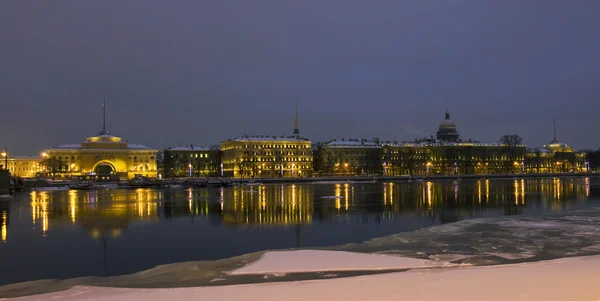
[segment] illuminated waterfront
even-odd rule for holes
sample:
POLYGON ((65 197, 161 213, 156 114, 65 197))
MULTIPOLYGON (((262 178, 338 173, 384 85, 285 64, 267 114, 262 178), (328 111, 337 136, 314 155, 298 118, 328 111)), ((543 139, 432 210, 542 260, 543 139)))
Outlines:
POLYGON ((548 179, 473 180, 405 183, 348 183, 332 184, 272 185, 215 189, 160 189, 34 192, 17 194, 14 200, 0 204, 0 222, 1 226, 0 263, 9 272, 0 275, 0 284, 47 278, 65 278, 95 275, 116 275, 138 271, 162 264, 194 260, 212 260, 267 249, 340 245, 470 218, 509 215, 535 215, 588 208, 600 205, 599 179, 580 178, 548 179))

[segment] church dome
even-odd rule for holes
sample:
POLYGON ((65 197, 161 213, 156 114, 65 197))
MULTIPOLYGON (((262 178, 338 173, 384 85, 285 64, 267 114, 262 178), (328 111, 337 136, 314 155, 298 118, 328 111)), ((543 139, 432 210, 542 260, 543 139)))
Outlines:
POLYGON ((440 122, 439 129, 441 131, 452 131, 456 132, 456 126, 455 122, 449 119, 445 119, 440 122))
POLYGON ((439 125, 439 129, 437 133, 437 136, 438 140, 444 141, 455 142, 459 140, 459 135, 457 131, 457 127, 454 121, 451 120, 449 112, 447 111, 445 115, 445 119, 441 121, 439 125))

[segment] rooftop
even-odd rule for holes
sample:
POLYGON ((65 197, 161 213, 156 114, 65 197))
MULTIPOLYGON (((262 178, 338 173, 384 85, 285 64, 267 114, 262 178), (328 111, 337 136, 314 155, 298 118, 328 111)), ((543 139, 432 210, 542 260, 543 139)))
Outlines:
POLYGON ((216 147, 197 146, 192 145, 188 146, 183 146, 175 147, 171 147, 166 150, 170 151, 206 151, 218 149, 220 147, 214 146, 216 147))
POLYGON ((228 141, 310 141, 307 139, 302 137, 292 136, 280 136, 258 135, 245 135, 243 136, 238 137, 230 139, 226 140, 228 141))
POLYGON ((349 148, 347 147, 356 148, 380 148, 381 146, 378 139, 357 139, 339 140, 335 139, 337 140, 332 140, 324 144, 325 146, 330 147, 338 147, 343 148, 341 147, 349 148))

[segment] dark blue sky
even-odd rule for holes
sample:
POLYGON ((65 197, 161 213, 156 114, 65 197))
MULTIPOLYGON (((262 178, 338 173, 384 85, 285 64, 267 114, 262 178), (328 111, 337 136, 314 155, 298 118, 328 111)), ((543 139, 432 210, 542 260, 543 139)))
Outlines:
POLYGON ((494 142, 505 133, 519 133, 528 145, 537 146, 552 140, 552 118, 557 117, 558 139, 579 148, 600 148, 600 140, 595 136, 600 124, 597 113, 600 109, 600 37, 600 2, 596 0, 408 1, 311 0, 293 1, 155 1, 44 1, 8 0, 0 2, 0 53, 1 147, 8 147, 16 154, 35 154, 46 147, 64 143, 75 143, 101 130, 101 99, 107 97, 109 130, 116 135, 157 148, 181 144, 213 144, 241 134, 292 134, 295 99, 300 105, 300 133, 315 141, 346 137, 375 137, 406 140, 434 134, 448 107, 462 137, 494 142))

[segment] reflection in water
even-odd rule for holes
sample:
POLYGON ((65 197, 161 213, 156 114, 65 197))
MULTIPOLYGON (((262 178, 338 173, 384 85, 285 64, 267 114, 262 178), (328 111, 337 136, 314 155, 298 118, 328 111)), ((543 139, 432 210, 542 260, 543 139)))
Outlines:
POLYGON ((3 243, 7 241, 8 231, 8 209, 2 208, 1 212, 0 212, 1 232, 1 239, 3 243))
MULTIPOLYGON (((531 204, 557 210, 564 210, 563 200, 584 200, 590 195, 590 179, 569 178, 565 179, 514 179, 511 186, 504 180, 489 180, 438 182, 404 183, 334 184, 332 194, 335 198, 322 200, 312 185, 267 185, 213 190, 209 189, 165 190, 140 189, 133 191, 114 190, 98 191, 69 191, 65 193, 30 192, 32 224, 40 229, 45 236, 51 226, 69 223, 78 225, 94 238, 109 237, 119 237, 131 222, 158 221, 161 216, 168 218, 187 216, 212 216, 226 224, 301 224, 312 223, 315 210, 315 199, 319 199, 317 218, 324 219, 345 212, 365 211, 367 203, 387 219, 408 215, 425 215, 443 222, 463 219, 473 216, 475 210, 504 207, 504 214, 519 214, 523 207, 531 204), (335 211, 328 211, 330 204, 335 211), (442 220, 444 213, 449 220, 442 220), (378 208, 378 194, 381 204, 378 208), (355 190, 360 187, 359 193, 355 190)), ((5 241, 8 234, 8 210, 2 210, 2 240, 5 241)))
POLYGON ((106 237, 119 237, 122 230, 127 228, 131 221, 150 220, 157 220, 157 206, 156 199, 161 197, 158 191, 140 189, 133 194, 129 193, 105 191, 69 191, 65 194, 51 194, 47 192, 31 192, 31 202, 32 222, 34 226, 41 225, 42 234, 46 235, 52 225, 76 224, 89 233, 91 237, 97 238, 106 237))
MULTIPOLYGON (((229 224, 300 224, 312 222, 313 204, 313 196, 311 192, 310 186, 302 185, 277 185, 273 186, 266 186, 233 188, 233 198, 225 198, 221 212, 208 212, 208 214, 220 214, 224 223, 229 224)), ((339 204, 335 205, 339 210, 339 204)))

